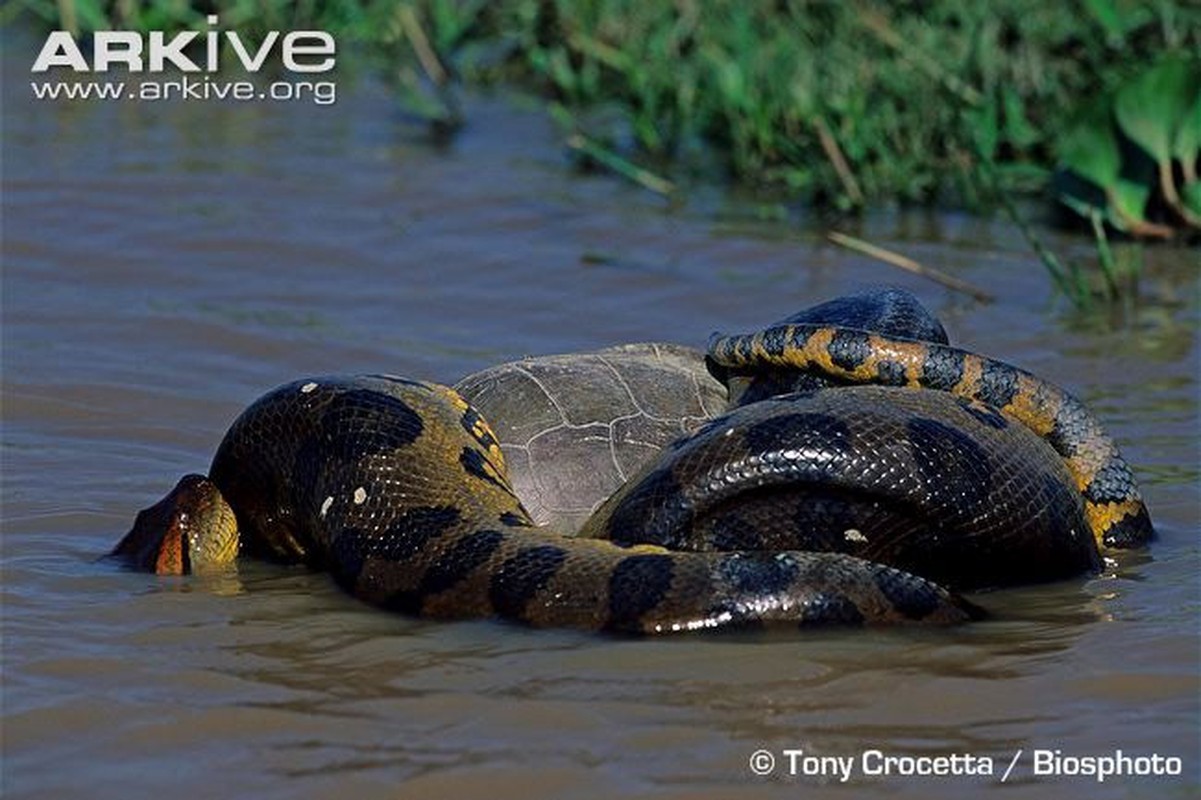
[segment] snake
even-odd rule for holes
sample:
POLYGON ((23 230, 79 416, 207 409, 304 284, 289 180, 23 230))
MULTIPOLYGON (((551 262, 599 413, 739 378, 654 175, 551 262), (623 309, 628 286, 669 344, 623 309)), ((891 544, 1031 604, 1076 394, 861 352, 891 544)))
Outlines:
POLYGON ((225 570, 243 555, 327 570, 344 590, 377 607, 432 619, 495 618, 529 625, 629 634, 899 623, 948 624, 983 618, 987 612, 963 593, 1096 572, 1105 550, 1144 546, 1155 532, 1131 470, 1095 416, 1068 392, 1016 366, 949 345, 944 329, 912 296, 894 290, 834 299, 759 331, 712 337, 703 363, 728 389, 731 406, 652 453, 615 493, 599 502, 578 531, 534 519, 513 487, 501 442, 479 409, 451 386, 386 374, 308 377, 280 386, 253 402, 228 428, 206 475, 186 475, 164 499, 144 510, 112 553, 136 568, 168 575, 225 570))

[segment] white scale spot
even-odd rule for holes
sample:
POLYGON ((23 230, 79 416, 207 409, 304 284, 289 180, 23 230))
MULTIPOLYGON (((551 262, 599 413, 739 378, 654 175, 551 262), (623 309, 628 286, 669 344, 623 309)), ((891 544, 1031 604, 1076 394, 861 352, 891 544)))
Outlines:
POLYGON ((867 543, 868 540, 866 536, 858 530, 853 528, 851 529, 847 529, 844 533, 845 540, 849 542, 862 543, 867 543))
POLYGON ((354 491, 353 502, 357 505, 361 505, 367 500, 367 492, 363 487, 359 487, 354 491))
POLYGON ((315 382, 309 382, 301 387, 301 393, 309 393, 315 390, 319 385, 315 382))
POLYGON ((323 519, 332 505, 334 497, 330 496, 327 496, 321 505, 320 514, 323 519))

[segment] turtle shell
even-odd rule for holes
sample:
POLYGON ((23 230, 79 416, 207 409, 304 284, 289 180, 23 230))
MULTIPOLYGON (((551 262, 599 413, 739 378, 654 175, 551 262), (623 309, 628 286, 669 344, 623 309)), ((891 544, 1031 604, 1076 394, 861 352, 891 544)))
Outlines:
POLYGON ((578 531, 594 509, 667 444, 693 431, 726 409, 727 389, 706 371, 702 352, 671 343, 639 343, 612 347, 593 352, 533 357, 495 366, 467 376, 454 387, 484 415, 501 444, 515 492, 537 523, 554 525, 565 531, 578 531))

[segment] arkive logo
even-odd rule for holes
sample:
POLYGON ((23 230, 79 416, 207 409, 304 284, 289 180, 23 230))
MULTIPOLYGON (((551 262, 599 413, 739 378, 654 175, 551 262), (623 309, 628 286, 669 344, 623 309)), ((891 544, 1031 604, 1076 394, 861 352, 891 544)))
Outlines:
POLYGON ((218 28, 218 16, 209 15, 207 31, 185 31, 169 36, 162 31, 97 31, 91 35, 91 48, 83 48, 69 32, 59 30, 48 34, 31 67, 31 92, 35 99, 53 101, 97 101, 150 103, 164 101, 224 101, 229 102, 308 101, 322 106, 336 103, 337 83, 318 75, 332 71, 336 67, 337 46, 333 36, 321 30, 268 31, 258 40, 218 28), (276 80, 248 80, 248 76, 263 71, 269 65, 276 80))
MULTIPOLYGON (((248 73, 258 73, 273 54, 277 54, 284 69, 294 73, 310 74, 328 72, 336 66, 336 43, 332 35, 324 31, 306 30, 285 32, 268 31, 259 43, 247 41, 236 31, 182 31, 169 38, 161 31, 151 31, 145 34, 131 31, 97 31, 92 36, 92 60, 90 64, 72 35, 65 31, 52 31, 47 37, 31 69, 36 74, 55 68, 67 68, 77 72, 107 72, 115 67, 122 67, 130 73, 161 73, 170 68, 186 73, 215 73, 222 69, 222 44, 227 43, 235 61, 248 73), (203 40, 204 56, 200 64, 184 52, 199 39, 203 40)), ((209 28, 215 28, 219 21, 216 15, 206 17, 209 28)))

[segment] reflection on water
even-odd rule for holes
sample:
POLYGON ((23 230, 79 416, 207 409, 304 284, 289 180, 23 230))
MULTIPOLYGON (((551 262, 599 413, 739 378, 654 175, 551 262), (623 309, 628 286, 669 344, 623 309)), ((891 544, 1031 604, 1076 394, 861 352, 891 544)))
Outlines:
MULTIPOLYGON (((3 452, 4 795, 13 797, 242 796, 269 797, 524 796, 823 796, 817 779, 755 778, 747 763, 756 748, 853 755, 869 747, 900 753, 976 753, 1006 762, 1017 748, 1056 747, 1072 753, 1157 752, 1186 758, 1186 781, 1015 780, 1014 797, 1085 791, 1095 797, 1186 796, 1198 779, 1198 498, 1195 252, 1149 250, 1148 297, 1175 301, 1141 308, 1123 329, 1084 329, 1048 308, 1045 276, 1009 227, 956 215, 881 216, 858 223, 856 233, 985 286, 999 298, 992 306, 966 300, 824 243, 819 230, 663 209, 658 200, 611 181, 572 179, 559 165, 549 125, 500 99, 476 98, 469 131, 446 152, 431 153, 391 116, 392 100, 375 86, 355 86, 332 107, 38 104, 24 96, 22 40, 7 32, 4 113, 3 452), (701 344, 713 329, 744 330, 830 296, 884 280, 918 291, 960 342, 1051 376, 1093 403, 1138 469, 1161 535, 1151 554, 1126 557, 1099 578, 983 595, 997 619, 949 631, 890 630, 636 642, 479 623, 440 625, 377 613, 338 592, 325 576, 252 564, 220 582, 127 574, 96 558, 126 531, 133 515, 189 471, 202 471, 232 416, 266 388, 302 374, 385 370, 447 381, 511 357, 651 339, 701 344)), ((924 780, 862 778, 858 787, 894 796, 958 796, 987 779, 924 780)))

